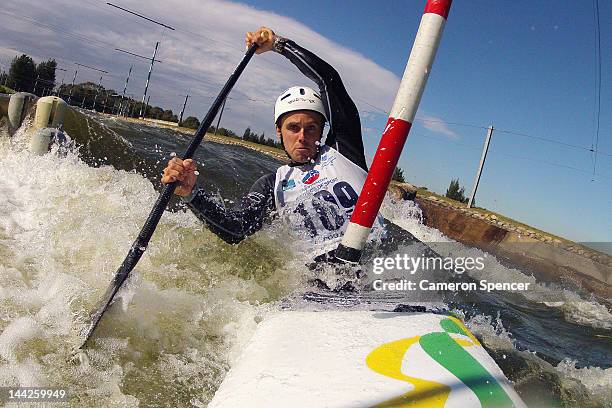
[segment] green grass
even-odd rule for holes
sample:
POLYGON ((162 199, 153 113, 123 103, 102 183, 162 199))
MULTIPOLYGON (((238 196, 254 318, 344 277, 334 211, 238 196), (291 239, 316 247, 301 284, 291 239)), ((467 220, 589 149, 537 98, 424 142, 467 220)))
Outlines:
POLYGON ((9 94, 15 93, 16 91, 10 88, 6 87, 2 85, 0 85, 0 93, 4 93, 9 94))

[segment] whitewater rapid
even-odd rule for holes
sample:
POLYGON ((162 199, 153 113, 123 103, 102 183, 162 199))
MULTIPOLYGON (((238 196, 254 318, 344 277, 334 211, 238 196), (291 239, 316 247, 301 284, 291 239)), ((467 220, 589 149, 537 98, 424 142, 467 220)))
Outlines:
MULTIPOLYGON (((151 181, 135 171, 118 170, 108 165, 92 167, 83 162, 77 148, 36 157, 27 152, 27 133, 22 128, 13 138, 0 134, 0 386, 59 386, 68 388, 72 397, 69 406, 205 406, 262 318, 277 309, 285 296, 308 289, 307 247, 301 246, 281 224, 273 224, 236 247, 220 242, 190 211, 165 212, 145 254, 118 299, 100 325, 94 344, 80 359, 74 357, 74 347, 80 345, 90 312, 119 267, 158 195, 151 181)), ((467 325, 497 357, 514 355, 533 364, 531 374, 540 371, 559 378, 568 406, 611 406, 608 397, 612 389, 612 368, 578 367, 575 361, 565 360, 553 366, 524 350, 518 350, 514 336, 495 317, 478 314, 465 317, 467 325)), ((566 320, 579 324, 611 330, 612 317, 606 307, 591 299, 584 299, 567 290, 558 306, 566 320)), ((449 238, 422 224, 420 210, 411 202, 397 203, 387 200, 385 205, 393 220, 425 242, 449 242, 449 238)), ((539 290, 524 295, 537 303, 539 294, 556 290, 499 263, 493 256, 488 256, 483 279, 502 282, 511 273, 532 280, 539 290)), ((463 247, 466 254, 484 254, 476 249, 463 247)))

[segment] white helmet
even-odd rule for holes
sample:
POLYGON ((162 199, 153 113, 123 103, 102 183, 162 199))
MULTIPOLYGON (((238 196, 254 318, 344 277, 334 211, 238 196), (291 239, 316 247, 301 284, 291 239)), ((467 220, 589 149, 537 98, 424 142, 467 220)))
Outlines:
POLYGON ((275 124, 284 113, 301 110, 309 110, 317 112, 323 115, 324 119, 327 120, 327 115, 322 101, 320 95, 310 88, 305 86, 294 86, 283 92, 277 99, 275 105, 274 119, 275 124))

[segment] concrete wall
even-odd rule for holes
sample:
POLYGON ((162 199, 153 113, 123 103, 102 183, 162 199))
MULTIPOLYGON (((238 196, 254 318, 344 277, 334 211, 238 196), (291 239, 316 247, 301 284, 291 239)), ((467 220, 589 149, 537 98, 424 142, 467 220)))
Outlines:
MULTIPOLYGON (((422 210, 424 224, 437 229, 451 238, 467 245, 476 247, 508 260, 513 264, 524 270, 532 272, 539 280, 572 283, 606 299, 612 299, 612 257, 578 244, 556 238, 526 227, 517 226, 500 220, 496 216, 469 209, 463 203, 452 204, 433 196, 423 196, 417 195, 415 201, 422 210)), ((411 185, 395 185, 390 188, 393 195, 404 198, 410 192, 415 192, 411 185)))

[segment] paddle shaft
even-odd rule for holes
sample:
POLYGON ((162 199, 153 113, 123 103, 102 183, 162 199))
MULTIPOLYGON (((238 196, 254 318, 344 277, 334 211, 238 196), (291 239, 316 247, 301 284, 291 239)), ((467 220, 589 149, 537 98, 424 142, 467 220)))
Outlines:
MULTIPOLYGON (((95 311, 91 314, 91 322, 84 341, 80 348, 84 348, 98 325, 103 315, 113 300, 118 291, 138 262, 145 250, 172 196, 177 185, 176 181, 164 186, 143 227, 113 279, 95 311)), ((257 43, 253 44, 247 51, 239 64, 229 78, 222 89, 196 131, 190 144, 181 158, 186 159, 192 158, 194 154, 224 101, 242 73, 258 47, 257 43)))

